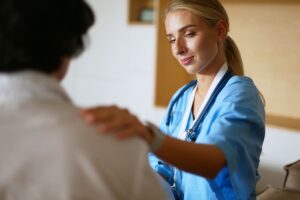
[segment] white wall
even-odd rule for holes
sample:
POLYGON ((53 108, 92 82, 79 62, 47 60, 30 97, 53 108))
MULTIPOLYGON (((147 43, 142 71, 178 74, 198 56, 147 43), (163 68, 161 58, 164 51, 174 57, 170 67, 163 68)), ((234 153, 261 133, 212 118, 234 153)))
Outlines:
POLYGON ((102 0, 89 0, 90 3, 94 9, 97 19, 96 23, 90 32, 90 44, 86 52, 78 59, 72 63, 68 74, 63 83, 76 104, 83 106, 88 106, 98 104, 110 104, 114 103, 120 106, 129 108, 136 114, 143 117, 143 119, 151 118, 155 118, 156 112, 153 111, 154 90, 155 56, 155 27, 150 25, 127 25, 127 0, 112 0, 108 1, 102 0))
MULTIPOLYGON (((90 45, 83 55, 72 63, 68 74, 63 83, 67 91, 77 105, 84 106, 90 106, 100 104, 116 104, 122 107, 127 107, 134 113, 144 120, 149 120, 158 124, 164 114, 164 109, 154 107, 155 61, 156 35, 154 26, 136 26, 127 24, 127 0, 89 0, 97 16, 97 21, 90 33, 90 45)), ((283 129, 268 127, 261 157, 261 168, 262 178, 258 185, 259 190, 268 183, 277 186, 281 186, 285 175, 283 166, 300 158, 300 132, 296 132, 283 129)))
POLYGON ((261 161, 260 170, 262 177, 258 184, 258 190, 262 189, 265 185, 270 184, 274 186, 282 187, 283 182, 286 174, 283 168, 284 165, 288 164, 300 159, 300 131, 294 131, 281 128, 267 127, 265 140, 261 157, 261 161))

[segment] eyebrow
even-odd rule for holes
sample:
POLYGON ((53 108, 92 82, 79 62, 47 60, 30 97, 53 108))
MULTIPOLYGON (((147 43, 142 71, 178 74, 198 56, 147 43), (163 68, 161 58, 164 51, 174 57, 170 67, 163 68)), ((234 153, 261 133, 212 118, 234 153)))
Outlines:
MULTIPOLYGON (((190 24, 188 25, 187 25, 179 29, 178 32, 182 32, 186 29, 192 27, 196 27, 196 25, 190 24)), ((167 34, 167 37, 171 37, 173 35, 171 34, 167 34)))

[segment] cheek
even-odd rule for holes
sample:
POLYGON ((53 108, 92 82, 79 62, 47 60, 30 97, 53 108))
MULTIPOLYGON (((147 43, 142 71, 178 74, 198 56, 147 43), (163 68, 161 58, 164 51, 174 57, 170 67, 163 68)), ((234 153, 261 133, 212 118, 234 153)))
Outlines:
POLYGON ((174 45, 171 45, 171 50, 173 57, 177 59, 177 53, 176 49, 174 45))
POLYGON ((206 36, 208 37, 204 37, 196 43, 198 44, 193 47, 197 52, 198 52, 200 57, 204 59, 209 57, 214 56, 217 51, 217 44, 212 37, 206 36))

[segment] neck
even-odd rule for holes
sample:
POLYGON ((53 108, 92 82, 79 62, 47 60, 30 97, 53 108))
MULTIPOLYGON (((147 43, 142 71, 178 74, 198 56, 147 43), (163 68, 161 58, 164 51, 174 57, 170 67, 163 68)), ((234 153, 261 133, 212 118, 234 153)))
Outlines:
POLYGON ((201 96, 205 96, 205 95, 209 89, 209 88, 218 72, 223 65, 226 61, 225 55, 223 53, 222 55, 218 55, 209 66, 207 66, 205 70, 204 69, 201 73, 197 73, 196 76, 198 82, 198 86, 197 91, 201 96))
POLYGON ((70 58, 68 57, 63 57, 61 61, 60 66, 56 71, 52 73, 52 77, 53 77, 59 81, 61 81, 64 77, 66 73, 70 62, 70 58))

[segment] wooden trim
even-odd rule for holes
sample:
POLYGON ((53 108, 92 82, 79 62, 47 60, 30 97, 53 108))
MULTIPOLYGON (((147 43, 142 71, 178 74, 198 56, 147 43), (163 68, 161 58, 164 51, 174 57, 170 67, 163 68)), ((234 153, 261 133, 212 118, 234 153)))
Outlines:
POLYGON ((295 118, 280 116, 269 114, 267 114, 266 117, 266 122, 267 124, 277 126, 291 129, 300 131, 300 120, 299 118, 295 118))
POLYGON ((141 26, 139 25, 144 26, 145 25, 146 26, 150 26, 148 25, 152 26, 155 25, 151 22, 145 22, 135 21, 131 21, 127 23, 130 25, 137 25, 141 26))
POLYGON ((243 1, 239 0, 219 0, 223 3, 236 3, 241 4, 245 3, 250 4, 248 3, 264 4, 274 4, 272 3, 277 4, 299 4, 300 2, 299 0, 241 0, 243 1))
POLYGON ((133 25, 139 25, 143 24, 147 25, 155 23, 153 22, 141 21, 139 18, 140 13, 142 9, 147 8, 152 8, 153 10, 155 9, 154 5, 154 1, 156 0, 128 0, 128 11, 127 18, 128 24, 133 25))

